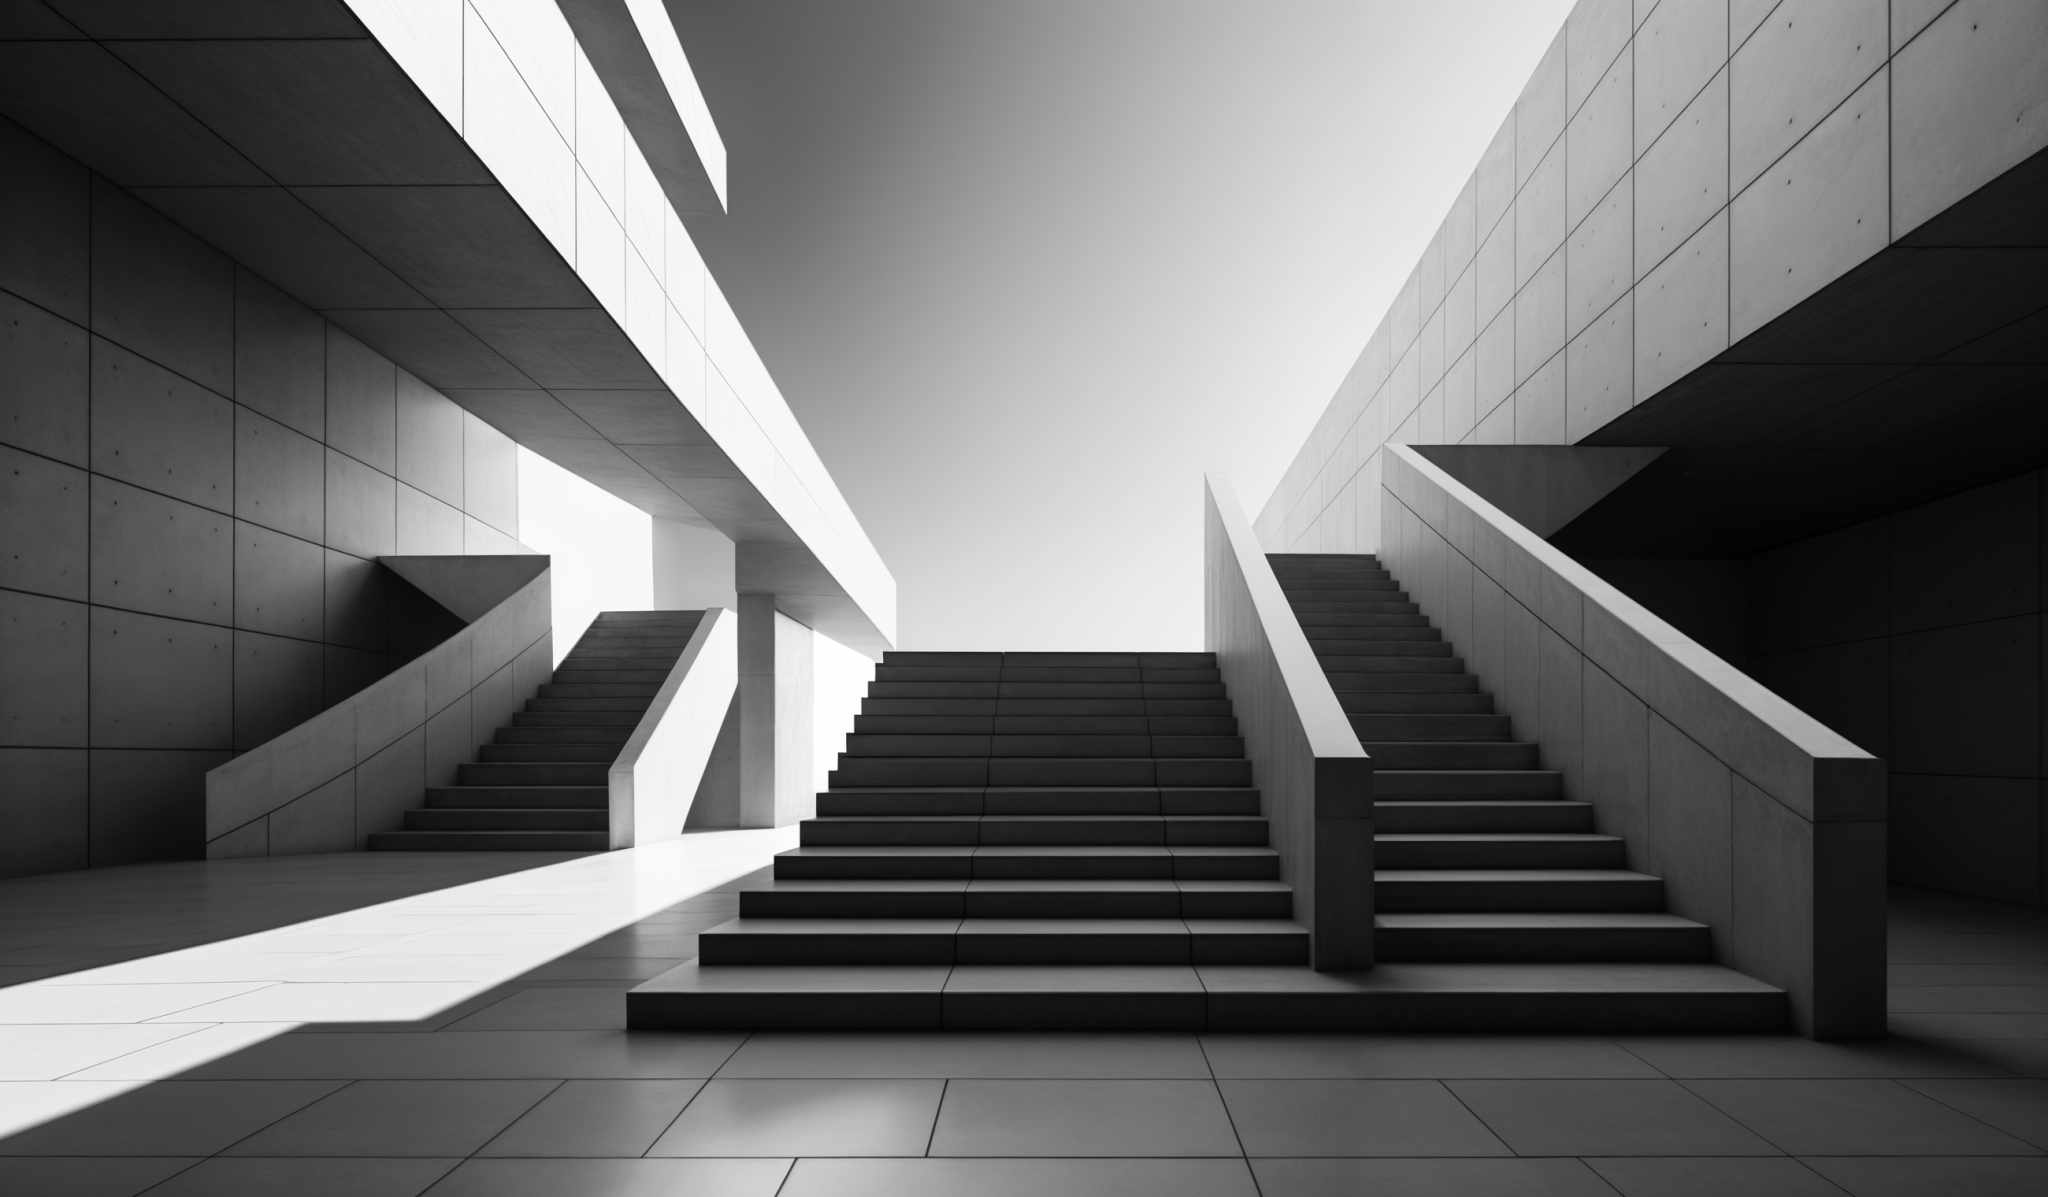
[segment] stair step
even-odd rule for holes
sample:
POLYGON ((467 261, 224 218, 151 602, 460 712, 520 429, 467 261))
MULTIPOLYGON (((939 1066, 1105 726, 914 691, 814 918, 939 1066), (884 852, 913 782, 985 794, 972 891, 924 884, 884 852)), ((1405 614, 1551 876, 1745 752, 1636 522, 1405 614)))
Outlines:
POLYGON ((953 846, 881 847, 859 846, 803 846, 774 857, 774 875, 777 880, 918 879, 1062 880, 1095 879, 1154 880, 1270 881, 1278 878, 1278 856, 1271 848, 1227 846, 953 846))
POLYGON ((1349 716, 1349 722, 1362 742, 1483 741, 1506 741, 1510 734, 1510 722, 1508 716, 1495 714, 1417 713, 1354 713, 1349 716))
POLYGON ((1381 741, 1361 739, 1361 743, 1374 761, 1376 769, 1401 770, 1478 770, 1491 771, 1535 769, 1539 762, 1538 745, 1532 742, 1510 741, 1381 741))
POLYGON ((608 764, 616 760, 623 746, 622 742, 612 744, 564 742, 529 744, 522 743, 508 744, 498 743, 482 745, 479 750, 479 760, 488 763, 530 763, 537 762, 560 763, 577 762, 581 763, 598 762, 608 764))
POLYGON ((555 671, 551 680, 556 685, 578 684, 583 685, 651 685, 657 688, 666 681, 670 670, 655 668, 581 668, 565 660, 555 671))
POLYGON ((1586 833, 1397 833, 1375 835, 1375 865, 1390 870, 1431 869, 1611 869, 1625 866, 1624 843, 1619 837, 1586 833))
POLYGON ((400 830, 371 833, 367 840, 372 850, 429 851, 457 852, 468 851, 516 851, 587 852, 604 851, 609 847, 608 833, 602 831, 500 830, 426 831, 400 830))
POLYGON ((405 811, 404 825, 407 830, 441 831, 495 830, 609 831, 609 811, 601 808, 488 807, 428 807, 405 811))
MULTIPOLYGON (((1441 639, 1394 639, 1345 634, 1343 630, 1305 627, 1304 634, 1326 671, 1372 668, 1355 662, 1376 657, 1408 660, 1453 657, 1452 646, 1441 639)), ((1422 672, 1409 664, 1401 672, 1422 672)))
POLYGON ((978 817, 934 816, 863 817, 823 817, 802 821, 799 841, 806 846, 855 845, 878 846, 922 844, 1049 845, 1263 845, 1267 838, 1267 821, 1255 816, 1060 815, 985 815, 978 817))
POLYGON ((1287 920, 1186 920, 1176 917, 1141 919, 1083 918, 835 918, 819 919, 742 917, 706 930, 699 938, 699 961, 705 965, 1036 965, 1306 964, 1309 940, 1304 928, 1287 920))
POLYGON ((1071 786, 1249 786, 1251 778, 1250 762, 1241 758, 1093 758, 847 757, 832 772, 829 783, 833 789, 874 787, 1071 786))
POLYGON ((428 807, 445 808, 496 808, 517 807, 609 809, 609 790, 607 786, 491 786, 430 787, 425 791, 428 807))
POLYGON ((582 745, 601 744, 613 747, 615 751, 630 738, 635 724, 579 725, 538 725, 514 724, 497 729, 493 741, 498 744, 573 744, 582 745))
POLYGON ((1594 812, 1590 803, 1565 801, 1495 801, 1471 800, 1425 801, 1412 800, 1394 801, 1376 800, 1373 805, 1375 831, 1384 834, 1415 833, 1465 833, 1498 832, 1532 833, 1589 832, 1594 825, 1594 812))
POLYGON ((1374 881, 1375 906, 1380 913, 1453 912, 1556 912, 1569 911, 1660 912, 1665 904, 1662 879, 1621 869, 1568 870, 1564 869, 1468 870, 1434 869, 1408 870, 1376 869, 1374 881))
POLYGON ((1380 766, 1375 768, 1373 790, 1376 799, 1516 799, 1535 800, 1556 799, 1562 796, 1562 773, 1552 770, 1524 769, 1406 769, 1380 766))
POLYGON ((636 701, 628 702, 612 700, 586 705, 559 702, 545 703, 541 700, 530 700, 526 708, 513 714, 513 726, 532 726, 620 727, 629 732, 644 717, 648 704, 636 701))
POLYGON ((1379 961, 1515 961, 1538 962, 1654 961, 1710 961, 1713 937, 1707 925, 1669 913, 1479 913, 1381 914, 1375 921, 1375 956, 1379 961))
POLYGON ((586 683, 564 684, 550 682, 542 684, 538 689, 539 698, 635 698, 650 699, 659 691, 660 683, 586 683))
POLYGON ((1347 656, 1318 653, 1319 662, 1333 686, 1340 694, 1349 689, 1437 689, 1477 690, 1477 681, 1466 673, 1462 660, 1454 656, 1419 657, 1407 656, 1347 656), (1422 679, 1432 676, 1447 680, 1427 681, 1422 679))
POLYGON ((1365 692, 1339 693, 1340 704, 1348 715, 1398 714, 1402 715, 1441 714, 1488 715, 1494 713, 1492 697, 1475 689, 1448 688, 1438 691, 1424 689, 1420 691, 1370 690, 1365 692))
POLYGON ((1718 966, 1693 964, 1387 964, 1358 973, 1320 973, 1289 966, 1011 966, 821 967, 804 970, 800 987, 786 970, 770 966, 708 967, 693 960, 640 985, 627 994, 627 1023, 632 1029, 746 1029, 1271 1030, 1426 1031, 1488 1029, 1596 1034, 1702 1031, 1779 1032, 1789 1020, 1784 991, 1718 966))
POLYGON ((601 786, 608 785, 609 761, 585 762, 485 762, 462 764, 458 770, 458 782, 463 785, 494 786, 531 786, 552 785, 601 786))

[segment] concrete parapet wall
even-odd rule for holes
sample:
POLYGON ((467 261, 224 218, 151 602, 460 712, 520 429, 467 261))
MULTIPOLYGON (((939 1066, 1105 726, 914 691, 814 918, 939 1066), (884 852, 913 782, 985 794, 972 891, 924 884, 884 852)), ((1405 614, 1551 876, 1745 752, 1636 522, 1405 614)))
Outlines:
POLYGON ((1884 765, 1708 651, 1525 528, 1411 448, 1389 446, 1382 475, 1380 558, 1453 643, 1523 736, 1541 741, 1545 767, 1562 770, 1570 795, 1593 803, 1603 830, 1626 837, 1632 867, 1664 877, 1672 910, 1712 926, 1718 955, 1728 964, 1788 990, 1797 1026, 1821 1038, 1883 1034, 1885 1024, 1886 787, 1884 765))

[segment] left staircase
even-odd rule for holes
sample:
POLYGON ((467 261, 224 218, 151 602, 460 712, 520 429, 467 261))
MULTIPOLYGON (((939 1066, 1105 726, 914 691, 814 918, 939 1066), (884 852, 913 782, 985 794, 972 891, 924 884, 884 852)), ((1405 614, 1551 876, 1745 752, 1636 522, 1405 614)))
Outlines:
POLYGON ((604 851, 609 845, 609 770, 691 638, 703 614, 697 610, 600 613, 536 695, 479 750, 479 760, 461 765, 454 785, 427 788, 424 806, 406 811, 403 830, 372 833, 368 847, 379 850, 452 851, 509 850, 548 851, 604 851))

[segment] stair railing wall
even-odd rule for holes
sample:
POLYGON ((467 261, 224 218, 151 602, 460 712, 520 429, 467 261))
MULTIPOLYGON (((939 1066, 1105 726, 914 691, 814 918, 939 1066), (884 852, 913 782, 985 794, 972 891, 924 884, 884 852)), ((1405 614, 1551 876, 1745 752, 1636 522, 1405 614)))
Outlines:
POLYGON ((460 581, 465 570, 478 578, 458 616, 482 609, 464 629, 378 681, 293 728, 208 772, 206 779, 206 838, 208 859, 339 851, 363 848, 370 833, 399 829, 406 809, 421 805, 426 787, 451 783, 458 768, 552 676, 551 575, 546 557, 534 555, 511 577, 524 579, 494 604, 478 588, 505 585, 507 557, 381 558, 382 564, 400 571, 409 561, 434 564, 446 580, 460 581))
POLYGON ((1405 445, 1388 445, 1382 470, 1380 558, 1496 696, 1521 736, 1541 741, 1545 768, 1561 769, 1569 796, 1592 802, 1602 829, 1626 837, 1633 867, 1664 877, 1671 909, 1710 926, 1722 961, 1787 990, 1797 1026, 1814 1037, 1876 1036, 1885 1030, 1886 781, 1883 764, 1679 632, 1405 445))
POLYGON ((737 613, 727 608, 706 608, 692 636, 609 771, 610 848, 619 849, 677 838, 684 828, 737 687, 737 613))
POLYGON ((1373 867, 1372 768, 1228 484, 1211 476, 1205 487, 1205 648, 1215 653, 1252 765, 1284 877, 1293 885, 1296 916, 1311 932, 1313 967, 1323 971, 1370 967, 1373 960, 1373 867))

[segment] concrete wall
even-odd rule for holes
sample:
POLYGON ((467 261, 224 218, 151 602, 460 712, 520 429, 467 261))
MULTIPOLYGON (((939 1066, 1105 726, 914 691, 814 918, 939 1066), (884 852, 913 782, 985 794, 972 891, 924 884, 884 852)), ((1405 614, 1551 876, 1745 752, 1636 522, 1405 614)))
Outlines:
POLYGON ((1386 454, 1380 557, 1491 692, 1519 735, 1540 740, 1544 767, 1561 770, 1570 795, 1594 804, 1601 830, 1626 837, 1631 866, 1663 876, 1671 909, 1713 927, 1716 952, 1729 965, 1786 988, 1798 1027, 1819 1037, 1882 1034, 1885 1026, 1885 802, 1882 764, 1725 662, 1511 519, 1411 449, 1397 447, 1386 454))
POLYGON ((1311 929, 1312 965, 1319 970, 1369 968, 1374 958, 1372 763, 1360 744, 1232 493, 1212 479, 1205 497, 1205 648, 1215 654, 1252 767, 1284 879, 1293 888, 1294 918, 1311 929))
POLYGON ((1775 690, 1889 764, 1894 880, 2009 902, 2048 904, 2048 704, 2048 605, 2043 602, 2048 566, 2048 474, 2037 471, 1773 550, 1752 560, 1758 675, 1775 690))
POLYGON ((508 439, 113 186, 5 121, 0 128, 0 504, 0 814, 12 829, 0 844, 0 876, 200 855, 205 772, 374 681, 455 627, 374 562, 382 554, 518 553, 516 452, 508 439))
POLYGON ((1257 520, 1261 540, 1273 551, 1371 551, 1379 541, 1380 449, 1385 442, 1577 444, 2048 144, 2048 4, 2025 0, 1581 0, 1549 49, 1400 292, 1257 520))

